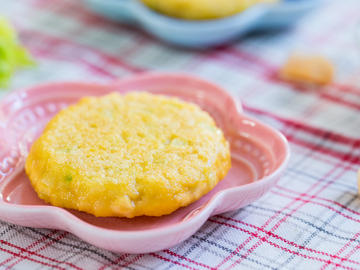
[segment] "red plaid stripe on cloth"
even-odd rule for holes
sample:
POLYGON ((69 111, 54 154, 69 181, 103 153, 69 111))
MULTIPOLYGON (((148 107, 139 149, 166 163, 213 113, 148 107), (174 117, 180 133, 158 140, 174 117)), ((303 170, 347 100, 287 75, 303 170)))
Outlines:
POLYGON ((71 0, 4 0, 1 6, 1 13, 12 20, 19 32, 22 40, 39 62, 36 68, 19 72, 14 79, 12 88, 19 88, 41 82, 72 79, 105 81, 150 70, 188 71, 218 83, 227 89, 244 103, 245 112, 279 129, 289 139, 292 155, 288 168, 276 187, 258 201, 240 210, 212 217, 197 233, 181 244, 171 249, 155 253, 134 255, 113 253, 88 244, 64 231, 28 228, 0 222, 0 269, 190 269, 360 269, 360 200, 357 194, 356 173, 360 166, 360 35, 359 0, 325 2, 323 7, 309 15, 295 29, 253 36, 233 44, 205 51, 194 51, 178 49, 163 44, 131 26, 117 25, 87 11, 79 1, 71 0), (336 64, 336 82, 320 89, 290 85, 277 76, 278 69, 292 50, 325 55, 336 64))

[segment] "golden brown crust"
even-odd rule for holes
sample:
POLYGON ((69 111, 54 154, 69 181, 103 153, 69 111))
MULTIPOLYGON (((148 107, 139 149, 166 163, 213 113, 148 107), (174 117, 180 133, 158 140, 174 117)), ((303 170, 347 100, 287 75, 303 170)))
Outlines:
POLYGON ((143 93, 132 93, 124 96, 113 94, 98 98, 85 98, 57 114, 48 124, 40 138, 34 143, 26 162, 26 171, 39 197, 54 205, 80 210, 99 216, 108 216, 131 217, 143 215, 158 216, 171 213, 180 207, 185 206, 198 199, 213 188, 226 174, 230 167, 230 159, 229 146, 222 133, 210 116, 195 105, 171 98, 143 93))

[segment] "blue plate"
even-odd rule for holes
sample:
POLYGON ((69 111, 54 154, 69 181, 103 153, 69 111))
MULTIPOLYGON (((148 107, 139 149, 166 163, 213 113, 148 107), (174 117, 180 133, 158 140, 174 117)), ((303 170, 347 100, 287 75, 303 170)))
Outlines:
POLYGON ((95 12, 113 20, 137 25, 160 39, 173 44, 188 47, 203 48, 217 45, 240 36, 251 31, 258 30, 265 30, 286 27, 294 23, 308 12, 319 5, 322 0, 284 0, 274 4, 258 4, 236 15, 220 19, 202 21, 182 20, 163 15, 152 10, 147 7, 138 0, 84 0, 87 6, 95 12))

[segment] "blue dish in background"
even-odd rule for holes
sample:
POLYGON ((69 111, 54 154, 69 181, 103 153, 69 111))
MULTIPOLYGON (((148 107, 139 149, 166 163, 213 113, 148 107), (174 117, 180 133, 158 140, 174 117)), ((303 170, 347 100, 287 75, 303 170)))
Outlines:
POLYGON ((258 4, 238 14, 224 18, 201 21, 179 19, 160 14, 150 9, 138 0, 84 0, 85 4, 93 11, 115 21, 125 22, 129 24, 136 24, 158 38, 169 43, 187 47, 204 48, 217 45, 240 36, 251 31, 260 30, 264 30, 287 27, 293 24, 306 14, 306 13, 319 5, 322 0, 283 0, 277 3, 271 4, 258 4))

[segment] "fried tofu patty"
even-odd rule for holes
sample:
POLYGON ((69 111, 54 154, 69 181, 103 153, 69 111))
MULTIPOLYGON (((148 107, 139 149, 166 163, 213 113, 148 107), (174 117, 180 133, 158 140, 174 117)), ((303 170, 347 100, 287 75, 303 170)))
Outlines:
POLYGON ((141 92, 124 95, 114 93, 101 97, 87 97, 59 112, 48 124, 42 134, 34 143, 27 158, 25 169, 35 190, 40 198, 56 206, 80 210, 98 216, 132 217, 145 215, 150 216, 161 216, 172 212, 195 201, 212 189, 226 174, 231 166, 229 146, 222 133, 208 113, 202 110, 198 106, 173 98, 141 92))

